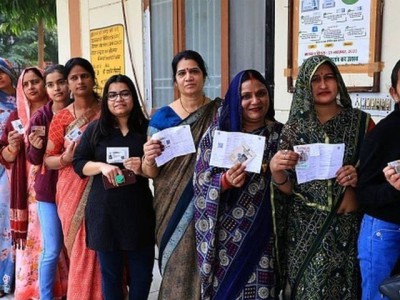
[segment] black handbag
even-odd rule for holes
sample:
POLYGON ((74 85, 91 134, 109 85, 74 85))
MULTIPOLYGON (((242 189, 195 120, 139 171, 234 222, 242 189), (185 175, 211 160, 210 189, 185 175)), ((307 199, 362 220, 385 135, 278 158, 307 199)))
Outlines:
POLYGON ((386 279, 381 283, 379 287, 379 291, 385 296, 392 300, 400 300, 400 274, 397 274, 397 275, 390 277, 386 279))

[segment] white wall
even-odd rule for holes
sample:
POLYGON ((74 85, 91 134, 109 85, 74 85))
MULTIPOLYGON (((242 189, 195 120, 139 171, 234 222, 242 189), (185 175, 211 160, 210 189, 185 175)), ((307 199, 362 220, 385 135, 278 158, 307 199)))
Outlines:
MULTIPOLYGON (((81 30, 80 34, 82 47, 82 57, 90 60, 90 30, 118 24, 124 25, 121 0, 80 0, 81 22, 81 30)), ((127 30, 131 44, 132 54, 132 60, 129 53, 126 35, 125 38, 125 72, 133 81, 132 61, 134 66, 142 95, 143 95, 143 74, 144 76, 143 61, 142 12, 142 0, 130 0, 124 2, 127 16, 127 30)), ((71 57, 70 46, 69 18, 68 13, 68 0, 57 0, 57 16, 58 28, 59 50, 59 62, 64 63, 71 57)))
MULTIPOLYGON (((287 67, 288 5, 288 0, 275 0, 276 19, 275 46, 275 98, 276 118, 282 122, 286 122, 291 101, 292 94, 287 92, 287 79, 284 75, 284 71, 287 67)), ((117 0, 81 0, 81 39, 84 58, 90 58, 90 30, 116 24, 123 24, 121 2, 117 0)), ((382 46, 382 61, 385 65, 381 75, 380 91, 381 96, 387 95, 390 84, 390 75, 392 67, 400 57, 400 40, 396 34, 400 29, 400 20, 396 12, 400 12, 400 0, 385 0, 383 13, 382 46)), ((136 71, 140 89, 143 96, 144 69, 143 16, 142 0, 129 0, 124 2, 126 6, 128 26, 127 27, 132 46, 133 62, 136 71)), ((70 46, 68 14, 68 0, 57 0, 57 8, 59 43, 59 61, 64 64, 70 57, 70 46)), ((125 69, 127 75, 133 78, 133 74, 127 44, 125 44, 125 69)), ((378 121, 381 117, 373 117, 378 121)))

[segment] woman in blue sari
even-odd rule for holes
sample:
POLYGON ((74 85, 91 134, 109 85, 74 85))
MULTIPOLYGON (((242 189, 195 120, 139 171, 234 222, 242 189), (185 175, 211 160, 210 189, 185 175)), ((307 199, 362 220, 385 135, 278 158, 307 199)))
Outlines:
POLYGON ((268 166, 270 160, 276 152, 281 130, 283 125, 274 119, 274 107, 269 86, 260 73, 254 70, 245 70, 236 75, 231 83, 218 116, 200 142, 194 177, 194 194, 196 242, 201 281, 202 299, 275 299, 277 296, 275 291, 276 281, 273 225, 270 198, 270 172, 268 166), (243 132, 265 137, 264 153, 255 153, 262 156, 262 164, 259 173, 245 172, 245 164, 237 164, 229 169, 210 166, 210 156, 215 130, 231 132, 243 132))
MULTIPOLYGON (((11 243, 10 220, 9 209, 10 211, 10 181, 6 170, 3 165, 0 165, 0 224, 2 231, 0 237, 0 249, 1 253, 0 262, 0 297, 12 291, 14 285, 15 263, 15 254, 11 243)), ((15 88, 16 78, 8 61, 0 57, 0 136, 2 136, 6 122, 10 113, 16 110, 15 88)))
POLYGON ((154 206, 156 217, 156 240, 159 251, 158 259, 162 280, 159 292, 159 299, 200 299, 200 284, 196 258, 192 200, 193 196, 193 187, 192 182, 196 153, 177 157, 160 167, 156 166, 155 159, 163 150, 160 141, 150 138, 154 133, 170 127, 181 125, 190 125, 191 131, 196 148, 201 137, 213 120, 220 102, 216 100, 212 101, 204 95, 203 89, 207 74, 205 63, 200 55, 196 51, 186 50, 177 54, 172 61, 172 67, 175 85, 179 91, 180 97, 167 106, 160 108, 150 120, 148 133, 149 139, 144 146, 144 156, 142 160, 142 170, 145 175, 154 179, 154 206))

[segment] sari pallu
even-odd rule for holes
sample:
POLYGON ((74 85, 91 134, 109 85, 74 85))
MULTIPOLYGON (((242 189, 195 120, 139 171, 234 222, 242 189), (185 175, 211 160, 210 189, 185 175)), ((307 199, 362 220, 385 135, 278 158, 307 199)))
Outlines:
MULTIPOLYGON (((159 175, 154 180, 154 207, 156 215, 156 238, 159 251, 159 261, 162 280, 158 299, 200 299, 200 284, 199 280, 195 246, 192 199, 193 195, 192 182, 196 153, 188 155, 176 158, 161 167, 159 175)), ((196 148, 201 137, 211 123, 216 113, 221 100, 217 99, 199 109, 180 123, 172 126, 189 124, 196 148)))
MULTIPOLYGON (((30 104, 23 91, 22 84, 22 79, 29 68, 23 71, 19 78, 17 93, 17 112, 13 112, 9 118, 0 144, 4 146, 8 144, 7 137, 9 132, 14 130, 10 121, 20 119, 25 131, 16 160, 7 166, 11 168, 11 202, 10 206, 11 216, 12 237, 14 245, 16 249, 15 286, 15 291, 14 295, 16 299, 39 299, 38 275, 38 264, 41 251, 41 230, 37 212, 36 194, 33 187, 36 174, 40 167, 30 164, 26 157, 26 150, 28 146, 27 130, 29 126, 29 120, 31 116, 31 109, 30 104)), ((67 276, 67 268, 65 258, 61 254, 56 271, 53 293, 55 299, 60 299, 66 294, 67 276)))
MULTIPOLYGON (((218 127, 214 126, 205 135, 200 145, 194 181, 195 189, 194 195, 196 240, 202 288, 202 299, 275 299, 275 275, 274 238, 272 232, 272 218, 271 205, 269 200, 270 190, 270 170, 262 170, 260 174, 249 173, 244 186, 239 189, 231 189, 221 194, 221 178, 224 170, 209 165, 213 134, 218 127)), ((268 165, 269 160, 276 151, 282 124, 275 123, 253 133, 267 138, 263 156, 263 165, 268 165)))
MULTIPOLYGON (((2 234, 0 237, 0 250, 1 254, 0 263, 0 292, 8 293, 12 292, 14 286, 15 264, 15 252, 12 246, 11 239, 10 216, 10 183, 9 172, 0 161, 0 215, 2 216, 0 219, 0 228, 2 228, 2 234)), ((10 113, 16 110, 16 103, 15 96, 9 95, 0 90, 0 137, 2 137, 10 113)), ((2 152, 1 147, 0 152, 2 152)))
MULTIPOLYGON (((340 205, 346 190, 336 182, 335 178, 327 180, 317 180, 297 185, 295 173, 291 171, 291 177, 295 179, 292 196, 283 195, 275 188, 274 201, 276 208, 279 245, 280 262, 284 273, 283 283, 285 287, 285 299, 357 299, 360 294, 360 277, 356 249, 360 220, 360 215, 356 212, 338 215, 337 210, 340 205)), ((280 149, 293 149, 293 146, 312 143, 345 143, 345 150, 343 164, 357 166, 360 148, 370 125, 370 115, 351 107, 351 101, 339 72, 328 57, 316 56, 307 60, 302 67, 296 85, 296 89, 293 99, 289 119, 283 130, 280 149), (319 66, 324 63, 330 63, 337 79, 339 94, 337 99, 342 107, 342 111, 323 124, 319 122, 314 107, 310 85, 310 79, 319 66)))
MULTIPOLYGON (((57 183, 56 202, 57 208, 63 231, 64 241, 70 260, 67 298, 74 299, 88 299, 98 300, 102 299, 100 269, 95 252, 87 248, 85 243, 86 235, 84 223, 84 210, 91 182, 89 178, 81 179, 74 171, 72 165, 59 169, 59 178, 57 183)), ((89 123, 98 118, 100 109, 98 105, 95 108, 87 112, 79 118, 75 119, 68 109, 64 109, 54 116, 49 132, 49 144, 51 144, 46 153, 47 156, 60 155, 69 144, 69 140, 64 138, 70 130, 77 127, 83 132, 89 123)))
MULTIPOLYGON (((215 130, 219 130, 231 132, 242 132, 244 127, 241 88, 243 83, 256 76, 258 72, 254 70, 246 70, 237 74, 231 82, 219 113, 218 117, 205 134, 200 143, 194 179, 194 193, 196 244, 201 281, 202 299, 228 300, 233 299, 276 299, 275 288, 276 284, 274 236, 272 230, 272 214, 270 198, 270 182, 271 176, 268 166, 270 160, 276 152, 281 130, 284 125, 274 120, 274 111, 273 98, 269 98, 268 109, 258 129, 254 130, 251 134, 265 137, 264 153, 256 153, 262 156, 262 164, 260 173, 246 173, 246 181, 241 188, 232 188, 222 192, 221 180, 226 169, 210 166, 210 158, 215 130)), ((255 79, 267 87, 265 80, 255 79)))

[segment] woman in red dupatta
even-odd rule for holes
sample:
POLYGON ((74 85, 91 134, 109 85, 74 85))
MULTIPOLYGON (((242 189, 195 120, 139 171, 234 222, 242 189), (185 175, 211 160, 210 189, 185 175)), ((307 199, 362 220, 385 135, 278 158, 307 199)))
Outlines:
MULTIPOLYGON (((24 70, 20 76, 17 85, 17 111, 12 113, 8 120, 0 143, 2 164, 11 169, 11 200, 10 204, 11 210, 11 231, 13 244, 16 249, 16 280, 15 299, 39 299, 38 278, 38 263, 41 250, 40 226, 37 214, 37 205, 33 185, 35 176, 40 166, 35 166, 29 163, 25 156, 25 150, 28 146, 28 130, 30 117, 48 101, 43 78, 43 71, 35 67, 31 67, 24 70), (23 133, 19 133, 11 123, 16 120, 20 120, 23 133)), ((66 283, 67 277, 65 272, 59 272, 56 279, 54 294, 55 299, 61 299, 66 294, 66 283)))
POLYGON ((50 168, 59 170, 59 176, 56 194, 56 202, 64 237, 64 241, 70 261, 67 299, 102 300, 100 269, 95 251, 88 249, 85 242, 84 209, 91 183, 88 179, 82 179, 75 173, 71 164, 76 146, 82 133, 90 122, 99 117, 100 107, 98 96, 93 90, 95 83, 95 72, 90 62, 80 57, 69 59, 65 66, 68 84, 74 98, 73 102, 54 116, 49 129, 49 139, 46 152, 45 164, 50 168))

